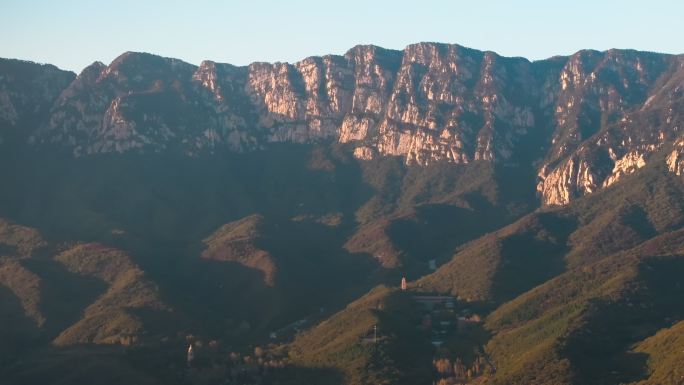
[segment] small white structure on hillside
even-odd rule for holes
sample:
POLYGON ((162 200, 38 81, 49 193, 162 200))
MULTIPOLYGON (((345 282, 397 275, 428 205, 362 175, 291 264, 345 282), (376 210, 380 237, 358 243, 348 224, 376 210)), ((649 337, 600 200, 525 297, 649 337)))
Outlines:
POLYGON ((190 365, 194 359, 194 353, 192 344, 190 344, 187 351, 187 364, 190 365))

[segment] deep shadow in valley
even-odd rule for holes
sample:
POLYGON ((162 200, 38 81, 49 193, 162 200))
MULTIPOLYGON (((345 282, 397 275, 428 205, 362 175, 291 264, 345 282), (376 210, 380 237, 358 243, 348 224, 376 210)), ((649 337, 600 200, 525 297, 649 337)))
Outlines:
MULTIPOLYGON (((304 328, 315 324, 380 283, 397 285, 402 274, 415 278, 430 271, 427 263, 434 258, 438 266, 448 260, 457 246, 512 221, 535 207, 534 193, 521 188, 519 194, 508 193, 495 177, 503 172, 484 162, 465 167, 443 164, 424 168, 403 166, 397 159, 383 159, 365 164, 355 161, 343 146, 312 146, 281 144, 268 150, 243 154, 225 153, 196 157, 174 156, 167 154, 121 154, 74 158, 69 154, 25 152, 0 165, 0 172, 10 187, 0 191, 0 216, 37 229, 54 245, 65 241, 98 242, 125 250, 159 288, 162 301, 174 309, 173 313, 138 311, 150 336, 192 334, 207 340, 217 339, 235 348, 268 341, 269 334, 301 320, 304 328), (257 213, 265 219, 254 242, 275 260, 275 282, 267 283, 262 272, 236 262, 202 259, 203 241, 222 225, 257 213), (388 220, 387 234, 402 254, 401 267, 385 269, 372 254, 349 252, 344 245, 361 223, 388 220)), ((49 257, 26 261, 29 269, 46 278, 43 309, 50 319, 46 326, 51 337, 77 320, 83 309, 105 289, 101 282, 85 282, 90 278, 73 276, 49 257), (88 293, 73 293, 74 287, 92 287, 88 293), (73 279, 82 280, 73 286, 68 283, 73 279)), ((293 378, 330 374, 302 368, 293 378)), ((507 178, 527 171, 514 168, 504 173, 507 178)))

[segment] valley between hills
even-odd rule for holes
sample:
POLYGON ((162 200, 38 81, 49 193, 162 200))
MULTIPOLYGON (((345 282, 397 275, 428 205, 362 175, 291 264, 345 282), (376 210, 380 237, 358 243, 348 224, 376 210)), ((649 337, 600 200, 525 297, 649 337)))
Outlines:
POLYGON ((682 384, 684 376, 684 152, 684 57, 631 50, 590 51, 535 62, 449 44, 417 43, 401 51, 358 45, 343 55, 311 57, 296 63, 256 63, 243 67, 205 61, 199 66, 146 53, 126 52, 109 64, 95 62, 78 75, 47 65, 0 58, 0 384, 86 384, 96 377, 101 384, 554 384, 682 384))

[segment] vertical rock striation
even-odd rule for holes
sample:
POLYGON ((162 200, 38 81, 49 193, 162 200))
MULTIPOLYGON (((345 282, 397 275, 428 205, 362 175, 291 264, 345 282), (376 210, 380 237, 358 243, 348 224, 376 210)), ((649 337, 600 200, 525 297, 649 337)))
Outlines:
MULTIPOLYGON (((654 153, 670 148, 666 166, 678 173, 681 155, 679 142, 684 88, 683 57, 627 50, 581 51, 569 57, 557 57, 534 62, 448 44, 418 43, 399 51, 372 46, 356 46, 342 56, 310 57, 296 63, 254 63, 243 68, 204 60, 199 67, 174 59, 127 51, 108 65, 94 63, 71 81, 68 76, 52 74, 40 103, 52 106, 30 138, 36 144, 57 144, 79 155, 115 152, 178 151, 190 155, 218 151, 248 151, 265 147, 269 143, 335 141, 347 144, 356 158, 366 161, 381 156, 400 156, 407 165, 427 165, 439 162, 461 164, 484 161, 535 167, 539 178, 537 189, 544 205, 563 205, 575 198, 609 186, 648 164, 654 153), (60 97, 53 96, 61 84, 60 97)), ((0 121, 18 125, 17 95, 6 92, 0 87, 0 121)), ((0 86, 6 84, 6 75, 2 75, 0 86)))

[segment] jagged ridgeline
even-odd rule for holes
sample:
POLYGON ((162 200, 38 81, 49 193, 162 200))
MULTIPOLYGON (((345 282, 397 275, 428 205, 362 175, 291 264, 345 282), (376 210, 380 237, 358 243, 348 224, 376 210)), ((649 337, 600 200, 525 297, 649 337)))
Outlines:
POLYGON ((197 384, 209 383, 338 384, 681 384, 684 259, 684 157, 684 56, 627 50, 589 51, 532 62, 448 44, 418 43, 399 51, 360 45, 343 54, 308 58, 296 63, 256 63, 243 67, 205 61, 199 66, 150 54, 126 52, 108 65, 96 62, 77 75, 52 66, 0 58, 0 384, 88 383, 97 375, 104 383, 197 384), (403 276, 409 281, 405 291, 398 288, 403 276))

